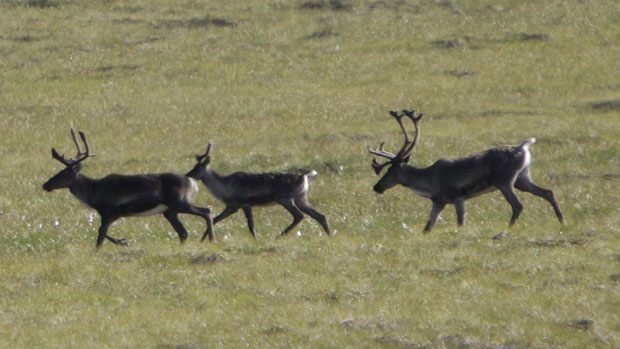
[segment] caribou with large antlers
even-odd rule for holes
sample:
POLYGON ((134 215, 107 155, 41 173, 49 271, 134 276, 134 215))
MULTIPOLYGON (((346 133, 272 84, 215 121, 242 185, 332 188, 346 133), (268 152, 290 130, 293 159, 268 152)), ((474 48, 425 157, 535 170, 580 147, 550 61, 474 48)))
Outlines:
POLYGON ((56 189, 66 188, 83 203, 97 211, 101 217, 101 224, 99 228, 96 246, 98 249, 106 238, 115 244, 126 246, 127 242, 123 239, 117 239, 107 235, 108 227, 117 219, 128 216, 142 216, 162 213, 176 231, 182 243, 187 239, 188 233, 178 218, 179 213, 190 214, 203 217, 208 225, 202 239, 208 238, 213 241, 213 226, 210 208, 204 208, 196 206, 191 203, 191 196, 198 191, 198 186, 195 180, 184 176, 170 173, 157 174, 127 175, 111 174, 99 179, 92 179, 81 173, 82 161, 95 155, 90 154, 89 147, 85 134, 81 131, 79 133, 86 150, 82 152, 73 130, 71 129, 72 138, 77 148, 77 156, 72 159, 65 159, 52 147, 52 157, 63 164, 65 168, 52 177, 43 185, 43 189, 49 192, 56 189))
POLYGON ((384 142, 376 149, 367 148, 370 154, 389 159, 381 164, 374 158, 372 166, 376 174, 380 175, 384 167, 389 166, 386 173, 373 188, 379 194, 399 184, 409 188, 422 197, 429 198, 433 204, 429 219, 424 229, 424 234, 431 231, 440 213, 448 203, 455 206, 459 226, 464 225, 464 200, 499 189, 512 207, 512 217, 509 225, 513 225, 521 213, 523 208, 515 193, 514 188, 542 197, 551 204, 559 220, 563 223, 563 216, 552 191, 538 186, 533 181, 530 175, 531 155, 529 148, 535 142, 535 138, 529 138, 517 146, 503 146, 490 149, 461 158, 439 160, 428 168, 417 168, 406 164, 419 138, 419 122, 424 114, 415 115, 415 111, 403 110, 402 115, 395 111, 389 113, 396 119, 405 136, 405 143, 396 155, 383 150, 384 142), (415 135, 411 141, 403 122, 404 115, 414 123, 415 135))
POLYGON ((248 226, 252 236, 256 238, 251 207, 278 204, 284 207, 293 217, 293 221, 280 235, 285 235, 299 223, 304 217, 304 213, 315 219, 324 229, 327 235, 332 235, 326 217, 312 208, 308 200, 309 182, 308 178, 316 176, 318 172, 311 170, 300 175, 285 173, 254 173, 236 172, 225 176, 221 175, 210 167, 210 152, 212 148, 212 142, 210 141, 204 154, 196 156, 197 163, 193 169, 186 174, 186 176, 202 180, 206 187, 215 197, 224 202, 226 206, 222 213, 214 218, 214 225, 236 212, 241 208, 246 216, 248 226))

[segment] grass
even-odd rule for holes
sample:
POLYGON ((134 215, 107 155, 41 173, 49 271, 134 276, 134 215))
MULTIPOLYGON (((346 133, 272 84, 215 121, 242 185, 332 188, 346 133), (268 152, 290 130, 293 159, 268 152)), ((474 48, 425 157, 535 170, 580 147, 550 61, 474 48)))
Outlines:
MULTIPOLYGON (((230 347, 615 347, 620 345, 620 250, 618 104, 620 98, 618 12, 615 2, 431 1, 183 1, 117 1, 93 2, 15 0, 0 3, 0 196, 0 347, 142 347, 175 348, 230 347), (253 242, 240 213, 215 226, 217 243, 199 243, 205 222, 193 217, 181 217, 191 235, 185 246, 162 217, 123 219, 111 227, 110 234, 131 241, 127 249, 106 242, 98 253, 94 247, 99 218, 66 191, 43 193, 40 185, 61 167, 49 157, 51 146, 71 156, 70 126, 86 131, 95 157, 87 161, 84 173, 95 178, 112 173, 186 172, 210 139, 214 140, 214 165, 220 172, 318 169, 309 195, 314 206, 326 215, 338 235, 327 239, 317 223, 306 219, 288 238, 274 239, 291 219, 280 207, 257 208, 254 215, 259 239, 253 242), (426 114, 412 164, 426 167, 441 157, 461 156, 499 144, 515 144, 534 136, 532 173, 537 183, 553 189, 568 221, 560 227, 547 202, 527 194, 518 194, 526 208, 515 227, 507 228, 511 208, 497 192, 466 202, 467 223, 458 229, 453 208, 446 209, 431 235, 421 235, 431 203, 400 187, 378 196, 370 189, 376 182, 365 147, 385 140, 387 150, 399 147, 403 137, 387 113, 389 109, 415 108, 426 114)), ((224 207, 203 189, 195 201, 219 211, 224 207)))

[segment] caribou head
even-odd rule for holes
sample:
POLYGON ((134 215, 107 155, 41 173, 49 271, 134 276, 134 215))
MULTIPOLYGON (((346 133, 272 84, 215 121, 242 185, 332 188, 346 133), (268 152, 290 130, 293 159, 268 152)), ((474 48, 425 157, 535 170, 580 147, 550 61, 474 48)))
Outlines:
POLYGON ((204 154, 196 155, 196 159, 197 163, 185 176, 197 179, 201 179, 207 170, 211 160, 210 156, 211 148, 212 150, 213 141, 209 141, 208 143, 206 152, 204 154))
POLYGON ((401 167, 409 161, 411 153, 419 138, 419 130, 418 123, 423 116, 422 112, 415 116, 415 111, 410 111, 405 109, 401 115, 396 111, 389 111, 390 115, 396 119, 402 130, 405 137, 405 142, 399 151, 395 154, 388 152, 383 149, 385 142, 381 142, 379 148, 371 149, 369 145, 367 148, 370 154, 389 159, 381 164, 374 158, 372 164, 373 169, 377 175, 380 175, 384 167, 389 166, 386 173, 373 188, 377 193, 382 193, 400 183, 401 179, 400 177, 402 173, 401 167), (413 122, 415 129, 415 135, 411 140, 402 121, 404 115, 413 122))
POLYGON ((82 167, 82 162, 89 157, 95 156, 94 154, 90 154, 89 150, 89 146, 84 133, 85 132, 79 131, 80 136, 85 147, 85 152, 82 152, 73 129, 71 129, 71 134, 77 149, 77 153, 76 158, 66 159, 55 150, 55 148, 52 148, 52 157, 65 165, 65 168, 50 178, 47 182, 43 184, 43 189, 49 192, 56 189, 68 188, 75 180, 82 167))

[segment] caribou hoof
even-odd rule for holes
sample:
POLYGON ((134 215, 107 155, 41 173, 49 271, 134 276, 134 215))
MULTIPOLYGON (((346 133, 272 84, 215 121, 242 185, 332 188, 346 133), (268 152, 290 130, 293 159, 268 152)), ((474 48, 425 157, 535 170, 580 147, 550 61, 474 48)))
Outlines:
POLYGON ((122 238, 117 240, 118 245, 125 246, 125 247, 129 246, 129 243, 124 239, 122 238))

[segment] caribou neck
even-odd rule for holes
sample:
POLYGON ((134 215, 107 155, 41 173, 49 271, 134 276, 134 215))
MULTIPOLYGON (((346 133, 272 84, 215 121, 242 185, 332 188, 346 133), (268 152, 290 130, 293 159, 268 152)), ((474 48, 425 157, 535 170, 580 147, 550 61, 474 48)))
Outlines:
POLYGON ((430 168, 417 168, 403 163, 397 179, 398 183, 412 189, 417 194, 424 197, 431 198, 433 195, 433 187, 432 183, 433 177, 430 168))
POLYGON ((71 184, 69 188, 71 193, 75 196, 82 202, 90 207, 93 207, 93 203, 92 201, 94 189, 93 190, 94 185, 97 180, 91 178, 78 172, 75 179, 71 184))
POLYGON ((217 171, 213 170, 211 167, 207 167, 203 173, 201 179, 209 191, 217 198, 222 200, 226 198, 227 191, 225 185, 225 176, 220 175, 217 171))

